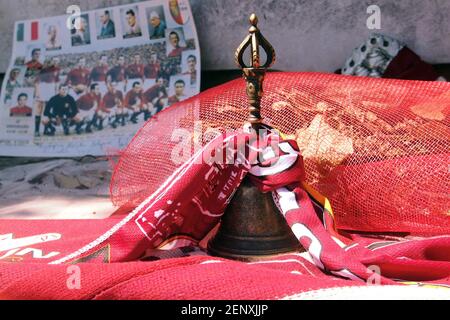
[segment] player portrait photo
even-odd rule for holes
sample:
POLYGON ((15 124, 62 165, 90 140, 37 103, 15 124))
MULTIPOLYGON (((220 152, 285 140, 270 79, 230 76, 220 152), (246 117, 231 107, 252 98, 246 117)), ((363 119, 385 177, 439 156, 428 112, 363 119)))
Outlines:
POLYGON ((5 91, 4 104, 8 103, 12 98, 14 90, 23 86, 24 77, 26 70, 26 68, 22 66, 23 67, 16 67, 16 66, 11 69, 10 70, 6 80, 5 91))
POLYGON ((19 56, 14 59, 14 65, 17 66, 24 66, 26 61, 26 58, 23 56, 19 56))
POLYGON ((7 105, 8 105, 8 114, 10 118, 31 118, 33 114, 32 102, 33 102, 33 88, 16 88, 13 93, 12 98, 7 105))
POLYGON ((115 38, 116 36, 116 28, 115 23, 113 19, 113 10, 111 9, 104 9, 106 10, 101 10, 96 12, 95 17, 96 22, 97 38, 99 40, 115 38))
POLYGON ((61 22, 56 20, 53 21, 44 23, 43 27, 44 31, 45 47, 46 51, 54 51, 61 50, 62 48, 62 33, 61 22))
POLYGON ((172 19, 179 25, 183 25, 187 23, 188 19, 184 17, 184 12, 186 9, 182 2, 183 1, 175 0, 169 0, 169 9, 172 19))
POLYGON ((184 51, 182 54, 182 63, 183 69, 182 74, 190 76, 190 81, 189 86, 193 86, 197 85, 198 77, 198 63, 199 59, 198 59, 196 51, 192 50, 188 50, 190 51, 184 51))
POLYGON ((139 14, 139 10, 137 6, 133 6, 129 7, 120 9, 122 22, 123 38, 126 39, 133 38, 142 36, 142 29, 140 25, 139 14))
POLYGON ((164 6, 158 6, 156 7, 151 7, 146 9, 146 16, 148 23, 148 29, 151 40, 156 40, 165 39, 166 33, 167 25, 164 12, 164 6))
POLYGON ((186 75, 183 75, 179 76, 174 76, 170 78, 169 92, 168 105, 172 105, 176 103, 180 102, 186 99, 190 96, 190 80, 191 82, 190 76, 186 75))
MULTIPOLYGON (((77 46, 82 46, 91 44, 90 29, 89 20, 89 16, 88 14, 84 14, 79 17, 79 28, 74 27, 71 31, 71 38, 72 46, 76 47, 77 46)), ((76 26, 76 23, 72 24, 76 26)))
POLYGON ((186 44, 184 32, 183 28, 179 27, 181 28, 167 29, 166 33, 167 45, 167 49, 168 57, 171 58, 179 58, 181 61, 182 54, 183 52, 186 48, 186 44))

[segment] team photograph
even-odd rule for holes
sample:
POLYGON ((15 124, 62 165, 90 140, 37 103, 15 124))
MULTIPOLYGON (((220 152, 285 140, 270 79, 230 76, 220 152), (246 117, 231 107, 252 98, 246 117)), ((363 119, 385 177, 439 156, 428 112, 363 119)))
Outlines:
MULTIPOLYGON (((109 128, 114 129, 148 120, 159 112, 171 105, 187 98, 196 84, 197 71, 196 64, 197 58, 193 48, 185 48, 181 55, 167 57, 165 43, 159 43, 133 47, 116 49, 107 51, 78 54, 57 55, 41 58, 42 50, 38 48, 32 50, 30 60, 26 62, 23 87, 35 87, 33 108, 35 121, 34 132, 35 138, 59 135, 79 135, 102 131, 109 128)), ((20 70, 17 66, 11 73, 10 87, 20 91, 20 85, 14 86, 20 70)))
POLYGON ((173 15, 173 5, 170 15, 166 13, 163 5, 142 8, 138 6, 125 6, 118 8, 104 9, 81 14, 78 21, 73 21, 73 29, 65 30, 61 19, 50 19, 42 24, 44 43, 40 41, 27 46, 25 55, 16 58, 9 74, 3 102, 9 107, 7 117, 11 120, 18 117, 25 119, 31 133, 38 142, 45 138, 86 135, 136 125, 141 125, 168 107, 195 95, 199 89, 199 68, 198 64, 199 56, 195 38, 186 36, 182 20, 173 15), (113 41, 133 41, 140 37, 147 39, 143 44, 109 48, 113 41), (68 45, 78 50, 63 50, 68 45), (64 30, 70 38, 64 42, 64 30), (167 16, 172 20, 172 28, 168 28, 170 22, 167 16), (106 50, 97 50, 105 46, 106 50))

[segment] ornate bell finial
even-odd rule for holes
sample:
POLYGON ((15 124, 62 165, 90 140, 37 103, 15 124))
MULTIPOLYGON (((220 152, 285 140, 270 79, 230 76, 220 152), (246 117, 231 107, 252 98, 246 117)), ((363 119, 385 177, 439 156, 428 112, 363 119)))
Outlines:
POLYGON ((249 30, 249 34, 236 51, 236 62, 239 67, 243 69, 244 77, 247 83, 247 94, 249 98, 250 108, 249 106, 250 115, 248 120, 252 125, 254 129, 257 129, 263 121, 261 114, 261 100, 264 93, 263 84, 268 67, 269 68, 275 63, 276 57, 275 51, 271 44, 265 39, 258 28, 258 18, 255 13, 250 16, 250 22, 251 26, 249 30), (246 50, 250 47, 251 49, 251 65, 247 65, 244 61, 244 57, 246 50), (265 64, 261 66, 260 46, 265 51, 267 58, 265 64))

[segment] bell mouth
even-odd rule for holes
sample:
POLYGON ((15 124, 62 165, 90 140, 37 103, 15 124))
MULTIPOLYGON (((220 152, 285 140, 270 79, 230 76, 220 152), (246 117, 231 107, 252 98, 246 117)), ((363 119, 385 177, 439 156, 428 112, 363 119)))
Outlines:
POLYGON ((246 177, 237 191, 227 208, 218 231, 214 238, 208 243, 208 253, 214 256, 235 260, 246 261, 250 261, 259 260, 266 257, 293 252, 300 252, 302 248, 285 219, 275 204, 271 193, 263 193, 255 186, 251 182, 249 177, 246 177))

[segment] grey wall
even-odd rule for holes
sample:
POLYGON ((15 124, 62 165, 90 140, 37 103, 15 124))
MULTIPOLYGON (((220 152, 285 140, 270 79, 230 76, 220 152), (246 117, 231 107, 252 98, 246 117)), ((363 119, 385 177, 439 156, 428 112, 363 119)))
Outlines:
MULTIPOLYGON (((279 59, 275 68, 285 70, 332 71, 341 66, 353 49, 366 39, 371 32, 366 26, 367 8, 370 4, 377 4, 382 10, 382 28, 379 32, 391 35, 405 42, 427 61, 434 63, 450 62, 450 1, 442 0, 320 0, 191 0, 199 34, 203 55, 203 67, 210 70, 235 68, 233 61, 234 51, 247 32, 248 27, 247 16, 254 10, 260 17, 260 28, 277 50, 279 59)), ((83 10, 94 9, 110 5, 124 4, 138 1, 124 0, 0 0, 0 73, 6 69, 10 57, 14 21, 63 14, 69 4, 79 3, 83 10)))

